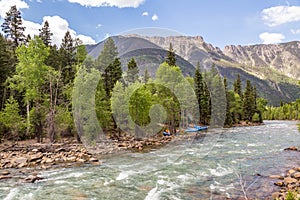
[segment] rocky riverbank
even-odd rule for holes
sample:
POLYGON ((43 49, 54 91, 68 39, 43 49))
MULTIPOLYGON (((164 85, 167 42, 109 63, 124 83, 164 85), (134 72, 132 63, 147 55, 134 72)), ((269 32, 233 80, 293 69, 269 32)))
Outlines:
MULTIPOLYGON (((273 175, 269 177, 278 180, 273 184, 279 187, 278 191, 272 194, 272 199, 281 200, 285 200, 289 199, 290 200, 295 199, 300 199, 300 192, 299 194, 300 188, 300 167, 294 167, 286 172, 285 175, 273 175)), ((297 151, 299 152, 298 148, 294 146, 287 148, 283 150, 290 151, 297 151)))
POLYGON ((75 141, 76 140, 63 141, 59 143, 52 144, 48 143, 36 143, 32 140, 25 141, 21 141, 17 143, 12 143, 8 142, 0 144, 0 180, 9 179, 17 176, 15 174, 23 174, 28 176, 21 176, 24 182, 34 182, 41 179, 38 175, 37 171, 51 168, 64 167, 80 166, 88 164, 97 165, 101 165, 101 156, 108 154, 112 154, 129 151, 145 151, 165 145, 171 142, 186 140, 192 140, 196 137, 200 137, 200 134, 194 133, 189 134, 182 134, 174 136, 165 136, 159 135, 141 140, 137 140, 131 136, 125 136, 118 140, 107 140, 110 142, 103 144, 106 146, 97 145, 91 149, 87 148, 82 144, 75 141))

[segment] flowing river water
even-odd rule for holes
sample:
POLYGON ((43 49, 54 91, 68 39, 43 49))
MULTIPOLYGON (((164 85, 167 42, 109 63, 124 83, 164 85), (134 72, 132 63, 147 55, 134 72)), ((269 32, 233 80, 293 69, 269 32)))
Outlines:
POLYGON ((282 149, 292 146, 300 146, 300 134, 297 130, 296 122, 286 121, 266 121, 265 125, 252 127, 240 127, 225 129, 208 130, 205 137, 196 138, 192 141, 188 141, 170 145, 144 153, 125 153, 102 158, 103 164, 99 166, 88 166, 61 169, 53 169, 39 172, 44 180, 31 184, 25 184, 15 179, 8 180, 0 182, 0 199, 9 200, 17 199, 28 200, 37 199, 69 200, 97 199, 110 200, 125 199, 143 200, 168 199, 172 200, 215 199, 234 198, 247 196, 252 199, 263 199, 270 198, 270 194, 279 189, 273 184, 276 180, 268 178, 269 175, 282 174, 287 170, 295 166, 299 166, 300 152, 286 151, 282 149))

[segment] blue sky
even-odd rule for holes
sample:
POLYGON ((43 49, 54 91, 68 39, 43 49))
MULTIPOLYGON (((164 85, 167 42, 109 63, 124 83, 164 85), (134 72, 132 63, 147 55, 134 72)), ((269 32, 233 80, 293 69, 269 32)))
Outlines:
POLYGON ((86 43, 93 43, 98 42, 110 35, 114 35, 134 29, 139 29, 147 27, 154 27, 173 30, 185 35, 195 36, 198 35, 203 36, 205 41, 223 49, 224 45, 234 44, 249 45, 249 44, 286 42, 296 40, 300 40, 300 0, 242 0, 0 0, 0 14, 2 21, 11 5, 16 5, 21 10, 27 34, 37 34, 38 30, 46 19, 49 22, 52 32, 54 32, 53 43, 59 44, 66 30, 70 30, 74 36, 78 37, 86 43))

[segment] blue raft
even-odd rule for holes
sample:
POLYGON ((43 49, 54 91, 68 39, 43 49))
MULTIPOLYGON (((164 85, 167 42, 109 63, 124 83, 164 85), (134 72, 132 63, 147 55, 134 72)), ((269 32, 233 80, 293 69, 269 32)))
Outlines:
POLYGON ((200 126, 194 125, 194 128, 189 128, 184 131, 187 132, 196 132, 206 130, 209 128, 206 126, 200 126))

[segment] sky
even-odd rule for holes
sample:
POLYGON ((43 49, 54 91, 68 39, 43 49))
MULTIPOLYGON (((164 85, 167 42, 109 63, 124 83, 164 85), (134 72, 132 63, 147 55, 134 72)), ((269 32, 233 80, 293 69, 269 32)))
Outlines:
POLYGON ((135 33, 135 30, 144 30, 144 34, 148 32, 152 35, 166 35, 178 34, 192 36, 202 36, 204 41, 222 49, 227 45, 245 45, 279 43, 300 40, 300 0, 189 0, 0 0, 0 21, 3 22, 7 12, 12 5, 16 5, 22 14, 23 24, 26 28, 26 34, 34 35, 38 33, 44 22, 48 21, 51 30, 54 34, 52 39, 55 44, 59 45, 66 31, 69 30, 74 37, 78 37, 86 44, 94 44, 99 42, 110 36, 126 33, 135 33), (143 28, 153 27, 152 31, 143 28))

